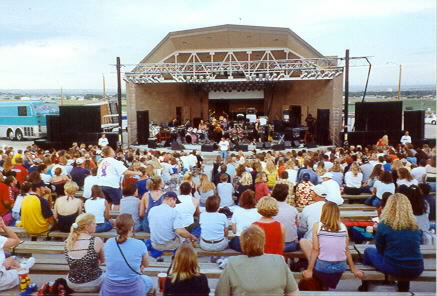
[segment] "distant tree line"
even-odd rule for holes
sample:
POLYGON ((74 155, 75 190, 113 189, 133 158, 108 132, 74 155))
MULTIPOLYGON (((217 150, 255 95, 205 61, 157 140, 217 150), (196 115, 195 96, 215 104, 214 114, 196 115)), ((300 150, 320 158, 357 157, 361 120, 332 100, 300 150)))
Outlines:
MULTIPOLYGON (((431 95, 433 96, 437 95, 435 90, 407 90, 405 91, 401 91, 401 97, 422 97, 431 95)), ((395 97, 397 96, 397 90, 392 90, 394 91, 367 91, 366 96, 372 95, 376 96, 395 97)), ((357 92, 349 92, 349 96, 362 97, 364 92, 365 91, 361 91, 357 92)))

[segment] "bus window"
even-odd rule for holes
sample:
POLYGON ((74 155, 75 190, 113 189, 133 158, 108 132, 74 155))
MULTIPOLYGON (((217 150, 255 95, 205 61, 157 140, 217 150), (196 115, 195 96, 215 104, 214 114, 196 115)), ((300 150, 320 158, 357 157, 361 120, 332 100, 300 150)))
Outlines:
POLYGON ((27 106, 18 106, 18 116, 27 116, 27 106))

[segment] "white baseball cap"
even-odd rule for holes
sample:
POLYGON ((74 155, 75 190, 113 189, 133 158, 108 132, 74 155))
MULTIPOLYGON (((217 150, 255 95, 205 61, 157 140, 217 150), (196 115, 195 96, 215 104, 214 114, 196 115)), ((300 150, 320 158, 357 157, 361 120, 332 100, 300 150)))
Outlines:
POLYGON ((324 197, 327 195, 327 191, 325 186, 321 184, 317 184, 319 185, 312 186, 309 188, 313 191, 319 196, 324 197))
POLYGON ((332 179, 333 177, 332 173, 328 172, 321 176, 322 180, 324 178, 328 178, 332 179))

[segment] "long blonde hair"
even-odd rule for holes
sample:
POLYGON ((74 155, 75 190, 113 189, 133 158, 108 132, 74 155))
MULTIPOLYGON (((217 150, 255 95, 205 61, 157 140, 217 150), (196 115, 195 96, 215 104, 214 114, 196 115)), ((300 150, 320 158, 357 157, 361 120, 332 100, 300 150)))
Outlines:
POLYGON ((357 176, 361 171, 361 170, 357 163, 355 162, 353 163, 352 164, 350 170, 352 172, 353 176, 357 176))
POLYGON ((340 212, 339 208, 336 203, 328 201, 323 205, 320 221, 323 225, 323 229, 327 231, 334 232, 338 232, 340 228, 340 212))
POLYGON ((250 173, 248 172, 244 172, 241 177, 240 182, 241 185, 247 186, 252 185, 253 181, 253 179, 250 173))
POLYGON ((266 172, 270 173, 268 174, 275 172, 276 172, 276 167, 273 161, 272 160, 268 160, 266 164, 266 172))
POLYGON ((190 279, 194 276, 199 276, 199 267, 196 253, 192 246, 187 244, 182 244, 178 249, 175 256, 170 273, 170 277, 173 284, 177 281, 182 281, 190 279))
POLYGON ((404 230, 402 229, 418 230, 419 228, 416 221, 411 204, 409 200, 405 195, 400 193, 396 193, 389 197, 385 206, 383 209, 381 217, 381 222, 383 222, 389 226, 394 230, 404 230))
POLYGON ((200 180, 199 191, 202 192, 207 192, 215 189, 215 186, 213 182, 211 182, 206 174, 201 174, 200 176, 200 180))
POLYGON ((76 242, 80 234, 84 232, 86 227, 93 223, 95 223, 95 216, 92 214, 88 213, 84 213, 75 218, 75 223, 70 227, 70 232, 65 242, 67 251, 68 250, 72 250, 74 245, 76 242), (77 223, 77 228, 73 227, 75 227, 77 223))

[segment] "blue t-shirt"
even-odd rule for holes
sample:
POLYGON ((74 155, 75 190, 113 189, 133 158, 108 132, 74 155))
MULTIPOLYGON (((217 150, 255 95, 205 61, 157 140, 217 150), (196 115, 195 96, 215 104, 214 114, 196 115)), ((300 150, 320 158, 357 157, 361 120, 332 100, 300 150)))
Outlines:
POLYGON ((138 192, 138 196, 140 196, 140 199, 144 194, 144 193, 148 192, 147 187, 147 182, 149 179, 148 177, 147 179, 139 180, 134 183, 137 185, 138 192))
POLYGON ((375 238, 375 244, 378 252, 384 256, 384 262, 402 271, 413 271, 423 269, 423 258, 420 249, 420 245, 422 237, 422 231, 418 230, 415 231, 407 229, 401 230, 394 230, 382 221, 378 226, 375 238))
MULTIPOLYGON (((123 258, 117 246, 115 238, 109 238, 105 244, 104 248, 106 267, 107 265, 105 276, 111 280, 122 281, 130 280, 139 276, 139 275, 131 270, 123 258)), ((123 243, 119 244, 124 256, 131 267, 139 273, 141 273, 140 268, 142 262, 142 258, 147 254, 147 246, 141 241, 133 238, 129 238, 123 243)))

